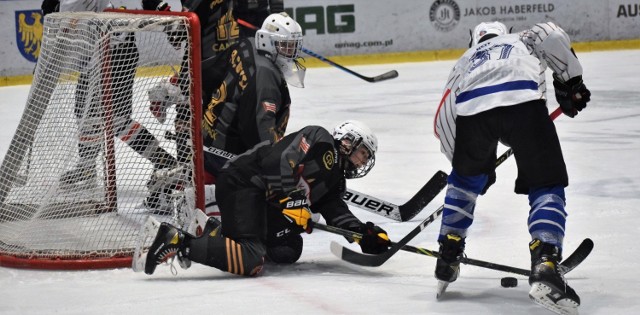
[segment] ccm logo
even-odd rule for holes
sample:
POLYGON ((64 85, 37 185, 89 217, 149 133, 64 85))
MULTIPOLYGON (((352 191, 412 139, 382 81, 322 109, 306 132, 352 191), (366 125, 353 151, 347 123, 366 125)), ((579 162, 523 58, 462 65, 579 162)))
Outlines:
POLYGON ((395 209, 391 206, 378 201, 367 198, 353 193, 349 191, 346 191, 343 196, 344 200, 350 203, 362 206, 369 209, 379 212, 385 211, 388 214, 395 209))

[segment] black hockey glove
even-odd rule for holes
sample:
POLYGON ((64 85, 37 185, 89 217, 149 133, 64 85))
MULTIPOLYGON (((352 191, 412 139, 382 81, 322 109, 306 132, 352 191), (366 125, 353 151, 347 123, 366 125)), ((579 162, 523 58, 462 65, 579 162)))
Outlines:
POLYGON ((364 236, 358 242, 360 246, 363 253, 372 254, 379 254, 387 251, 391 243, 387 234, 383 229, 371 222, 367 222, 360 225, 358 232, 364 236))
POLYGON ((591 94, 582 81, 582 76, 577 76, 563 83, 554 75, 554 79, 553 83, 555 90, 556 99, 560 106, 564 114, 572 118, 576 116, 578 112, 585 108, 590 99, 591 94))
POLYGON ((312 216, 311 212, 308 206, 308 201, 304 190, 294 190, 288 194, 288 196, 278 200, 281 206, 282 212, 286 219, 302 228, 307 234, 312 232, 313 224, 309 224, 312 216))
POLYGON ((59 11, 59 7, 60 1, 58 0, 44 0, 42 3, 41 8, 43 12, 43 17, 47 15, 48 14, 59 11))
POLYGON ((150 10, 165 11, 169 11, 171 7, 166 2, 159 0, 142 0, 142 5, 144 10, 150 10))

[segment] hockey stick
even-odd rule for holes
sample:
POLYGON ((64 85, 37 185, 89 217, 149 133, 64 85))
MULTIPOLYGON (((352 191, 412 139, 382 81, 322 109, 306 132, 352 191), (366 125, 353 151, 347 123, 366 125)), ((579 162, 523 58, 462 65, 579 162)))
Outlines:
MULTIPOLYGON (((354 190, 349 189, 344 193, 343 198, 348 204, 367 211, 401 222, 408 221, 414 217, 430 202, 436 197, 447 184, 447 174, 439 170, 410 200, 400 206, 354 190)), ((236 155, 214 147, 205 147, 205 151, 225 159, 233 159, 236 155)))
POLYGON ((301 50, 305 53, 322 61, 328 64, 344 71, 366 81, 372 83, 378 82, 395 78, 399 75, 396 70, 392 70, 382 74, 372 77, 365 76, 347 68, 337 63, 326 58, 321 55, 310 50, 302 46, 301 50))
MULTIPOLYGON (((396 70, 392 70, 374 77, 368 77, 360 74, 343 66, 320 55, 306 48, 302 47, 301 51, 308 55, 316 58, 330 65, 338 68, 346 72, 364 80, 373 83, 395 78, 399 75, 396 70)), ((243 26, 255 30, 259 29, 254 25, 241 19, 237 19, 237 23, 243 26)))
MULTIPOLYGON (((398 243, 394 244, 384 253, 377 255, 366 254, 357 252, 345 247, 334 241, 331 244, 331 249, 332 253, 343 260, 356 264, 366 266, 379 266, 381 265, 397 252, 412 239, 416 236, 428 225, 432 223, 442 212, 444 208, 444 204, 439 207, 439 208, 405 236, 398 243)), ((512 148, 510 148, 500 156, 496 161, 496 168, 500 165, 509 157, 513 154, 512 148)), ((561 108, 558 108, 550 114, 550 118, 553 120, 559 116, 561 112, 561 108)))
MULTIPOLYGON (((592 250, 594 245, 592 239, 586 238, 580 244, 567 259, 563 260, 559 267, 559 271, 563 275, 571 271, 586 259, 592 250)), ((480 260, 466 257, 462 257, 461 263, 494 270, 512 273, 530 277, 530 270, 480 260)), ((339 228, 318 223, 314 223, 313 228, 340 235, 353 240, 358 240, 362 238, 362 234, 339 228)), ((431 250, 424 248, 407 245, 403 245, 400 250, 435 258, 439 258, 440 254, 436 251, 431 250)), ((392 243, 393 246, 398 243, 392 243)))
POLYGON ((393 204, 354 190, 348 189, 343 196, 343 199, 349 204, 357 207, 400 222, 405 222, 410 220, 416 216, 421 210, 437 196, 447 184, 447 179, 448 175, 442 171, 437 171, 427 183, 410 199, 402 205, 393 204))

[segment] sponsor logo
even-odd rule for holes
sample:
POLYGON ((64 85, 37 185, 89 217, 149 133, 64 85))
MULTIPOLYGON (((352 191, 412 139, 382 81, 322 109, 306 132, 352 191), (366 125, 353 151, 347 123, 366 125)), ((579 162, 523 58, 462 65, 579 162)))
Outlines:
POLYGON ((377 212, 384 212, 389 215, 395 208, 387 204, 382 203, 378 201, 370 199, 365 196, 359 195, 351 191, 346 191, 343 195, 343 200, 353 204, 359 205, 377 212))
POLYGON ((290 8, 285 8, 285 12, 300 24, 304 34, 310 31, 314 31, 318 35, 325 34, 354 33, 356 24, 354 4, 347 4, 343 5, 315 6, 290 8))
POLYGON ((458 24, 460 20, 460 8, 456 2, 452 0, 437 0, 431 5, 429 14, 430 20, 432 24, 438 31, 444 32, 448 32, 455 28, 458 24))
POLYGON ((640 6, 639 4, 622 4, 618 6, 618 8, 616 18, 625 17, 623 18, 630 17, 635 17, 639 16, 640 6))
POLYGON ((42 12, 39 10, 26 10, 24 11, 15 11, 16 31, 16 42, 19 50, 23 57, 32 62, 36 62, 39 56, 43 32, 42 17, 42 12))

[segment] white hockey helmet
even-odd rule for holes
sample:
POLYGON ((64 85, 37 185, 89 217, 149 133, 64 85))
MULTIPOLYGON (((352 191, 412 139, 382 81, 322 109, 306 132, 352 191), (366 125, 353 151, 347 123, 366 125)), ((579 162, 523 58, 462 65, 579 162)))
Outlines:
POLYGON ((472 32, 471 35, 469 47, 472 47, 478 44, 484 36, 489 34, 502 35, 508 34, 509 32, 507 28, 503 23, 496 21, 492 22, 483 22, 477 25, 472 32))
POLYGON ((256 48, 266 52, 274 56, 281 56, 290 59, 295 59, 298 57, 302 44, 303 39, 302 30, 299 24, 284 12, 269 15, 264 21, 262 27, 256 33, 256 48))
POLYGON ((334 128, 333 137, 339 144, 340 165, 344 168, 345 177, 351 179, 365 176, 375 164, 375 155, 377 150, 378 142, 377 138, 373 133, 370 128, 361 122, 353 120, 348 120, 339 124, 334 128), (352 160, 352 155, 362 148, 365 149, 368 156, 367 160, 360 166, 356 166, 352 160))
POLYGON ((264 21, 262 27, 256 32, 255 39, 256 49, 265 52, 271 57, 273 62, 280 68, 288 84, 299 87, 304 87, 304 76, 306 68, 298 62, 303 41, 302 27, 285 12, 270 14, 264 21))

